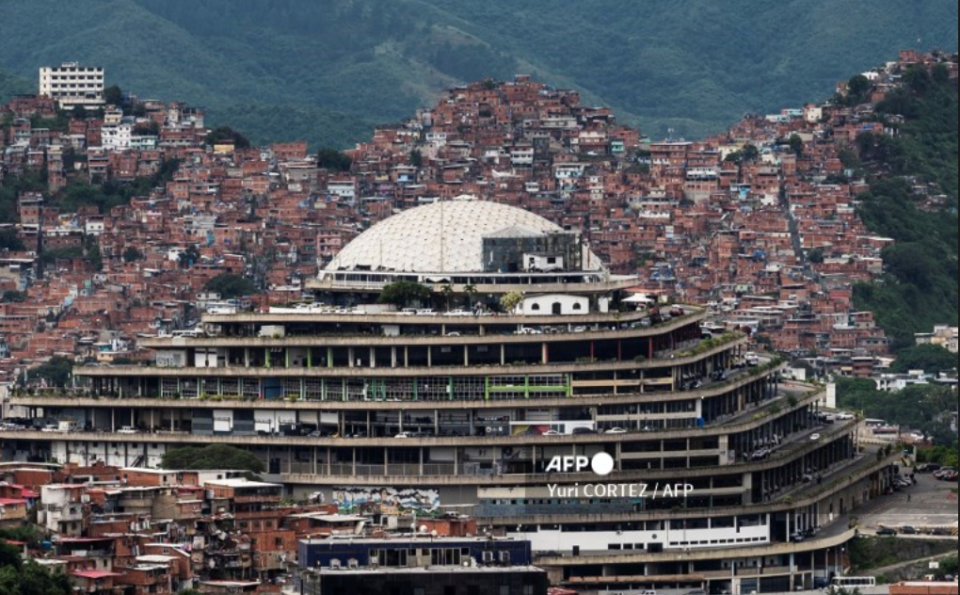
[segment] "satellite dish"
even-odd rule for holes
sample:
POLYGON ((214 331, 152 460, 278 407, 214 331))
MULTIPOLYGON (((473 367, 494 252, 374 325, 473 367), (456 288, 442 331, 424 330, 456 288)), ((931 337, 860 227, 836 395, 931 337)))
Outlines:
POLYGON ((419 529, 419 531, 421 534, 425 534, 428 532, 428 528, 426 525, 422 525, 419 529))

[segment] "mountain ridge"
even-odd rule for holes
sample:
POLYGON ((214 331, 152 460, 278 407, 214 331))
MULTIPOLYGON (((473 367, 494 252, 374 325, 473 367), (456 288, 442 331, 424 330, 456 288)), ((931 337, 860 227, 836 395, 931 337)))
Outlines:
POLYGON ((519 6, 504 0, 491 0, 480 5, 449 0, 334 0, 321 5, 282 0, 266 3, 256 0, 90 0, 81 7, 44 0, 5 0, 0 7, 0 68, 31 79, 40 65, 73 60, 105 66, 109 82, 124 81, 124 87, 145 97, 182 100, 208 108, 212 123, 232 123, 258 141, 306 138, 315 145, 347 146, 363 138, 374 125, 399 119, 432 102, 442 88, 487 77, 507 79, 519 72, 582 92, 586 101, 612 107, 625 122, 656 136, 696 136, 721 131, 745 113, 773 110, 798 99, 814 100, 832 92, 835 82, 880 62, 899 48, 917 44, 957 48, 957 4, 940 0, 909 7, 885 0, 866 6, 855 0, 800 0, 746 7, 733 1, 684 0, 668 4, 649 2, 628 5, 610 0, 573 5, 552 0, 531 0, 519 6), (271 109, 292 111, 290 125, 279 115, 269 127, 247 113, 262 114, 271 109))

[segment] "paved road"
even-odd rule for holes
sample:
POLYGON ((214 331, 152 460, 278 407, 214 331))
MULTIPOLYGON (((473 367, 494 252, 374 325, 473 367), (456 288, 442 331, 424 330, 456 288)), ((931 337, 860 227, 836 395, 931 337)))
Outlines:
MULTIPOLYGON (((918 485, 880 499, 883 505, 861 513, 860 518, 861 531, 865 534, 873 534, 881 527, 897 528, 902 526, 925 527, 933 526, 958 528, 958 508, 957 495, 952 492, 956 488, 956 484, 941 482, 929 475, 917 475, 918 485)), ((944 539, 956 539, 955 535, 944 539)), ((925 539, 930 536, 918 536, 925 539)), ((901 536, 910 538, 915 536, 901 536)))

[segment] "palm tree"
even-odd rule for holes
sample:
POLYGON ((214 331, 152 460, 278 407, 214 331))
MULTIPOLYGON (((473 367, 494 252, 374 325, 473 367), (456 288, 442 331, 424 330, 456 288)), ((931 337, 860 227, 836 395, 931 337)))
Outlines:
POLYGON ((442 298, 445 310, 449 311, 450 307, 451 300, 454 295, 454 291, 453 286, 449 283, 445 283, 442 287, 440 291, 442 298))
POLYGON ((469 307, 472 308, 474 307, 474 298, 478 292, 476 286, 472 284, 468 284, 464 286, 463 291, 467 298, 469 307))

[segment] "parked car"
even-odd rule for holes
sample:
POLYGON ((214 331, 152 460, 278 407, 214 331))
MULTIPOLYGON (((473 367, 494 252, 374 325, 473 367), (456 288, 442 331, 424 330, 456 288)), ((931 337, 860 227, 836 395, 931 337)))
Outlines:
POLYGON ((900 528, 900 534, 907 535, 918 535, 920 534, 919 530, 915 527, 909 526, 904 526, 900 528))
POLYGON ((942 480, 947 476, 953 473, 956 473, 956 470, 949 468, 942 468, 934 473, 934 477, 940 480, 942 480))
POLYGON ((822 437, 822 435, 818 433, 815 433, 810 436, 810 440, 813 441, 819 441, 822 437))
POLYGON ((891 528, 885 527, 877 530, 876 535, 879 536, 887 536, 892 537, 898 535, 898 532, 891 528))
POLYGON ((836 419, 840 421, 847 421, 856 419, 856 415, 852 413, 847 412, 844 412, 837 414, 836 419))
POLYGON ((583 435, 596 434, 597 432, 591 428, 583 427, 578 427, 573 429, 572 434, 575 435, 583 435))
POLYGON ((547 430, 540 435, 545 436, 559 436, 562 434, 561 433, 555 430, 547 430))
POLYGON ((117 430, 116 429, 116 433, 121 434, 138 434, 139 430, 132 426, 123 426, 117 430))
POLYGON ((603 433, 612 435, 615 434, 626 434, 627 430, 623 428, 617 427, 606 430, 606 431, 603 433))

